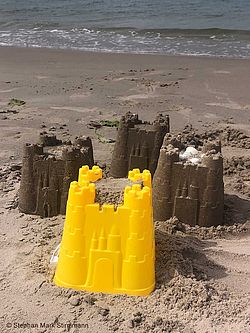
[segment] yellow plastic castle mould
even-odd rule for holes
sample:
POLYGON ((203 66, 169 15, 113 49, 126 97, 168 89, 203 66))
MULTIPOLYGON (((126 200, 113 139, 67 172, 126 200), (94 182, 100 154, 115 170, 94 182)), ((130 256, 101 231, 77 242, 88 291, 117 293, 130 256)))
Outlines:
POLYGON ((139 169, 135 169, 129 172, 128 178, 134 182, 142 181, 142 185, 137 183, 126 187, 124 193, 124 203, 115 210, 113 205, 104 204, 101 208, 95 201, 95 184, 90 183, 102 178, 102 170, 95 165, 91 170, 86 165, 79 170, 78 182, 74 181, 70 185, 64 229, 54 281, 56 285, 69 288, 114 294, 119 293, 142 296, 150 294, 155 285, 155 249, 152 213, 152 199, 151 176, 150 171, 144 170, 141 174, 139 169))

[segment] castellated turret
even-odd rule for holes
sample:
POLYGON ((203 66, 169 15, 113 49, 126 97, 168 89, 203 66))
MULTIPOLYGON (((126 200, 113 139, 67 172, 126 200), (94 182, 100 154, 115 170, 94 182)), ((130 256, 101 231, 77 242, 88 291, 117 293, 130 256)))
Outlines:
POLYGON ((153 197, 154 219, 164 221, 175 215, 181 222, 192 225, 209 226, 223 224, 224 197, 223 170, 223 158, 221 152, 221 146, 219 141, 209 141, 204 144, 197 153, 196 157, 189 160, 182 159, 182 153, 186 147, 182 142, 181 137, 167 134, 164 139, 153 181, 153 197))
POLYGON ((43 217, 49 217, 61 214, 65 214, 66 209, 66 205, 69 187, 71 182, 77 179, 79 168, 83 165, 88 165, 92 167, 94 163, 92 143, 89 137, 78 137, 73 144, 63 145, 61 141, 57 140, 55 136, 47 135, 43 133, 40 137, 41 144, 25 144, 23 152, 22 174, 19 195, 19 211, 26 213, 39 215, 43 217), (46 147, 47 144, 54 147, 46 147))
POLYGON ((129 112, 121 118, 119 126, 115 145, 113 153, 110 171, 110 175, 115 178, 119 178, 126 177, 129 171, 134 168, 145 169, 151 170, 150 171, 153 176, 156 168, 160 150, 163 140, 165 134, 169 132, 169 116, 158 115, 153 123, 145 122, 139 119, 137 114, 133 114, 129 112))

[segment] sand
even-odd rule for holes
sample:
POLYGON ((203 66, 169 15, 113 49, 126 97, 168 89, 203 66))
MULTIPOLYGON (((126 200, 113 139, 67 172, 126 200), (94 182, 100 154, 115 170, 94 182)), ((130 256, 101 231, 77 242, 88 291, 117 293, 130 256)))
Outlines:
MULTIPOLYGON (((106 54, 42 49, 0 48, 0 137, 2 144, 0 151, 0 242, 1 256, 0 277, 1 281, 0 324, 1 332, 181 332, 248 332, 250 324, 249 301, 250 272, 249 267, 250 246, 249 240, 250 200, 250 138, 250 99, 249 95, 250 77, 250 60, 212 58, 106 54), (52 284, 53 268, 48 264, 51 254, 60 241, 64 220, 63 216, 45 219, 20 213, 17 209, 21 167, 22 145, 26 142, 36 142, 40 131, 55 133, 63 140, 74 138, 77 134, 90 135, 93 140, 95 160, 108 171, 116 132, 116 128, 102 127, 97 130, 91 126, 91 121, 117 120, 127 111, 136 112, 144 120, 153 120, 158 112, 170 114, 172 132, 180 131, 188 124, 186 131, 195 131, 199 140, 208 137, 221 137, 224 157, 225 205, 225 225, 214 228, 192 228, 172 219, 166 222, 156 222, 156 290, 147 298, 97 294, 93 294, 58 288, 52 284), (25 101, 24 106, 7 106, 12 97, 25 101)), ((100 187, 104 193, 100 200, 120 200, 118 184, 104 180, 100 187)))

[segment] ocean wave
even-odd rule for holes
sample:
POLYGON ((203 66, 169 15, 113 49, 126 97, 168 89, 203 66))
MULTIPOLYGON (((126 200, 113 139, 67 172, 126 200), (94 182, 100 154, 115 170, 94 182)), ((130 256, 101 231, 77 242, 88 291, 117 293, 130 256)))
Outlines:
POLYGON ((178 35, 187 36, 202 36, 221 35, 228 36, 226 35, 244 36, 248 36, 250 39, 250 27, 249 30, 231 29, 225 29, 214 27, 202 29, 186 29, 176 28, 148 29, 136 29, 132 27, 111 27, 109 28, 98 28, 101 30, 109 32, 112 31, 118 32, 121 31, 125 32, 130 31, 132 31, 137 34, 159 34, 162 36, 168 36, 166 35, 173 36, 180 36, 178 35))
POLYGON ((123 53, 132 53, 169 54, 179 54, 215 56, 233 57, 250 58, 250 31, 242 30, 229 30, 213 28, 209 29, 166 29, 142 30, 129 28, 103 29, 99 28, 95 29, 91 29, 86 27, 72 28, 68 30, 56 28, 46 29, 36 27, 32 29, 5 30, 0 31, 0 45, 34 47, 43 47, 67 49, 75 49, 89 51, 116 52, 123 53))

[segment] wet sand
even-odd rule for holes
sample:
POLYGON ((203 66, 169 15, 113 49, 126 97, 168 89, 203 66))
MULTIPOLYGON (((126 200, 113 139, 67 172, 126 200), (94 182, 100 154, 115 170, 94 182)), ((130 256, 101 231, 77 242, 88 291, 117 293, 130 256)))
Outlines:
POLYGON ((167 113, 171 116, 171 130, 178 130, 188 123, 200 128, 212 124, 225 124, 233 122, 235 127, 249 130, 250 106, 249 94, 250 78, 250 60, 225 59, 193 57, 178 57, 151 55, 108 54, 42 49, 0 48, 0 103, 2 107, 6 106, 9 100, 14 97, 24 100, 26 104, 24 109, 16 115, 9 114, 7 120, 1 120, 1 138, 9 138, 6 148, 11 155, 19 154, 19 149, 24 141, 35 139, 43 122, 49 127, 66 123, 70 134, 75 135, 81 133, 93 134, 86 126, 90 120, 106 119, 111 117, 118 119, 125 111, 137 112, 143 119, 152 120, 158 112, 167 113), (22 130, 17 134, 19 126, 22 130))

